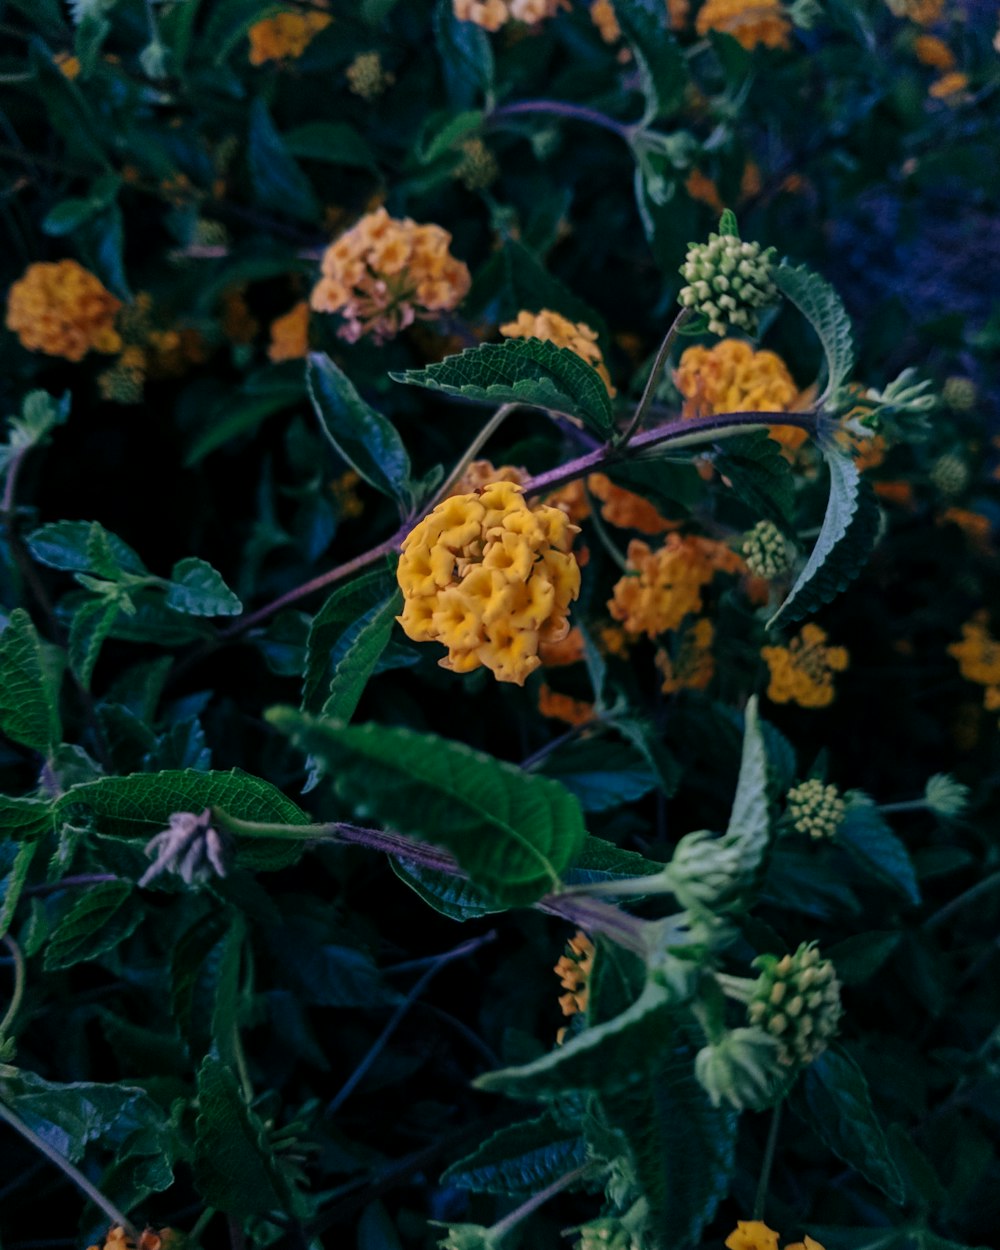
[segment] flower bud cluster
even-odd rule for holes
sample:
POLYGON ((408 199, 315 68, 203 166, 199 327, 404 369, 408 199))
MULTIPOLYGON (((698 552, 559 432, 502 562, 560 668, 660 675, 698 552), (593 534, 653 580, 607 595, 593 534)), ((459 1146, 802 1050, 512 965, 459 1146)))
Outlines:
POLYGON ((377 99, 395 80, 394 75, 384 69, 379 51, 373 51, 358 54, 348 66, 345 72, 350 92, 368 102, 377 99))
POLYGON ((787 814, 796 832, 807 835, 816 840, 834 838, 843 820, 846 807, 837 787, 814 778, 803 782, 791 789, 786 796, 787 814))
POLYGON ((406 602, 399 620, 408 637, 416 641, 439 641, 449 649, 440 665, 461 674, 486 665, 498 680, 522 685, 527 676, 540 666, 539 644, 564 638, 569 631, 568 608, 579 592, 581 572, 570 549, 577 529, 560 509, 545 505, 528 506, 518 483, 494 482, 478 491, 447 498, 419 523, 404 540, 397 575, 406 602))
POLYGON ((957 453, 946 453, 938 458, 931 467, 929 477, 933 486, 943 495, 953 497, 961 494, 969 484, 970 472, 966 461, 957 453))
POLYGON ((837 1032, 841 1016, 840 985, 832 962, 821 958, 814 943, 801 944, 794 954, 778 958, 773 955, 760 955, 753 964, 762 970, 755 991, 748 1004, 748 1020, 751 1026, 760 1027, 779 1042, 779 1062, 787 1066, 808 1064, 824 1051, 837 1032))
POLYGON ((738 236, 711 233, 707 243, 691 244, 680 271, 686 282, 678 297, 682 306, 707 317, 710 331, 722 336, 730 326, 752 335, 757 334, 759 309, 777 301, 778 293, 772 277, 774 248, 763 250, 759 243, 742 241, 738 236))
POLYGON ((461 145, 462 154, 452 174, 468 190, 473 192, 485 190, 496 180, 500 172, 499 164, 493 153, 481 138, 475 136, 464 141, 461 145))
POLYGON ((758 522, 744 537, 742 551, 748 570, 752 575, 769 580, 780 576, 788 571, 791 563, 789 545, 784 535, 775 523, 766 519, 758 522))

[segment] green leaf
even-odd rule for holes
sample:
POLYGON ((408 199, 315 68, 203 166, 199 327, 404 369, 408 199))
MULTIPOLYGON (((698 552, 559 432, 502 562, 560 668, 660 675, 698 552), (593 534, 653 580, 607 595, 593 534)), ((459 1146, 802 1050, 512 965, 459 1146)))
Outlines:
POLYGON ((828 1049, 808 1066, 791 1094, 791 1107, 807 1123, 834 1154, 878 1188, 894 1203, 902 1203, 905 1191, 881 1124, 873 1107, 866 1078, 854 1060, 840 1049, 828 1049))
POLYGON ((271 118, 263 101, 259 98, 251 105, 249 130, 247 142, 247 160, 256 200, 262 207, 286 216, 292 216, 310 223, 317 222, 322 212, 309 181, 287 149, 271 118))
POLYGON ((821 530, 808 560, 783 603, 768 623, 768 628, 802 619, 833 599, 860 574, 877 540, 880 514, 876 499, 869 483, 862 475, 852 457, 835 449, 824 451, 830 474, 830 494, 821 530))
POLYGON ((241 601, 228 587, 219 573, 209 564, 201 559, 190 557, 177 562, 172 569, 170 585, 167 590, 166 603, 169 608, 185 614, 197 616, 228 616, 239 615, 243 610, 241 601))
POLYGON ((632 743, 645 759, 656 776, 660 787, 666 797, 672 797, 680 784, 682 777, 682 769, 677 759, 666 746, 652 721, 634 717, 616 717, 612 723, 614 730, 632 743))
POLYGON ((26 797, 16 797, 0 794, 0 827, 4 834, 15 838, 19 843, 44 836, 52 831, 54 821, 53 806, 51 800, 26 797))
POLYGON ((358 472, 361 477, 377 490, 397 501, 402 512, 412 506, 413 492, 409 457, 396 430, 388 420, 363 401, 353 385, 329 357, 321 353, 312 353, 309 357, 307 376, 308 390, 322 429, 338 454, 358 472))
POLYGON ((835 289, 824 279, 804 266, 796 267, 782 265, 773 271, 774 281, 778 288, 799 310, 812 326, 820 340, 826 361, 826 383, 823 393, 817 401, 817 407, 822 408, 832 393, 849 380, 854 367, 854 349, 850 320, 835 289))
POLYGON ((539 339, 527 338, 470 348, 424 369, 390 374, 395 380, 491 404, 516 403, 542 408, 579 418, 600 437, 608 437, 614 430, 613 410, 605 384, 595 369, 570 350, 539 339))
POLYGON ((322 711, 334 719, 348 721, 353 714, 364 688, 389 640, 395 616, 401 605, 394 578, 383 570, 375 570, 335 589, 312 621, 309 631, 303 689, 302 710, 316 713, 322 711))
POLYGON ((432 908, 451 919, 462 922, 502 911, 500 907, 466 878, 393 857, 390 864, 395 874, 432 908))
POLYGON ((891 956, 904 936, 898 931, 874 931, 854 935, 825 949, 823 954, 834 963, 838 978, 845 985, 862 984, 871 978, 891 956))
POLYGON ((136 552, 125 542, 96 522, 74 521, 59 521, 41 526, 27 537, 26 544, 35 559, 48 567, 64 571, 98 573, 106 577, 118 570, 141 576, 149 572, 136 552), (103 557, 95 566, 95 556, 99 551, 103 557))
MULTIPOLYGON (((0 881, 0 938, 6 935, 10 927, 33 860, 39 845, 37 840, 23 842, 17 847, 10 869, 0 881)), ((12 847, 16 844, 8 843, 4 845, 12 847)))
POLYGON ((83 689, 89 689, 90 680, 103 643, 109 634, 119 612, 119 604, 112 599, 99 598, 85 601, 74 613, 70 628, 69 641, 69 662, 83 689))
MULTIPOLYGON (((181 770, 103 778, 68 791, 57 801, 56 810, 67 818, 77 809, 89 816, 101 833, 117 837, 147 839, 167 827, 171 813, 187 811, 199 813, 207 807, 218 807, 236 818, 249 821, 298 825, 309 823, 306 814, 271 784, 234 768, 229 771, 200 772, 181 770)), ((245 839, 238 844, 237 863, 253 869, 257 864, 273 869, 295 862, 301 853, 300 843, 269 839, 245 839)))
POLYGON ((494 60, 490 42, 484 30, 474 23, 457 19, 454 14, 452 0, 437 0, 433 21, 435 40, 449 101, 454 110, 475 108, 482 103, 492 104, 494 72, 494 60))
POLYGON ((914 907, 921 903, 921 895, 912 861, 904 844, 892 831, 869 796, 859 791, 850 791, 845 796, 847 803, 844 818, 837 831, 836 840, 865 871, 903 895, 914 907))
POLYGON ((666 866, 662 863, 651 860, 636 852, 624 849, 599 837, 588 835, 584 842, 580 853, 565 874, 567 884, 584 884, 637 877, 659 875, 666 866))
POLYGON ((658 0, 616 0, 615 13, 626 39, 634 53, 646 104, 642 125, 647 125, 670 116, 682 102, 688 81, 687 62, 668 27, 666 6, 658 0))
POLYGON ((541 1116, 500 1129, 464 1158, 453 1164, 442 1174, 441 1183, 480 1193, 531 1195, 587 1161, 586 1145, 582 1137, 568 1129, 549 1110, 541 1116))
POLYGON ((50 937, 45 949, 44 964, 46 972, 68 967, 85 960, 91 960, 117 945, 135 930, 142 918, 142 908, 135 904, 120 918, 118 914, 133 893, 132 883, 125 881, 112 881, 98 884, 81 891, 67 912, 63 914, 50 937))
POLYGON ((17 607, 0 637, 0 730, 14 741, 40 752, 49 753, 61 739, 61 723, 58 708, 59 675, 43 649, 43 644, 27 612, 17 607))
POLYGON ((610 741, 602 734, 570 742, 552 752, 545 759, 540 771, 560 782, 577 797, 584 811, 593 812, 605 811, 639 799, 657 787, 657 778, 642 756, 630 743, 610 741))
POLYGON ((731 485, 733 490, 758 518, 763 517, 771 520, 784 530, 788 530, 794 514, 795 477, 792 466, 782 453, 780 445, 768 436, 767 431, 757 431, 751 434, 727 440, 720 448, 714 459, 715 468, 731 485))
POLYGON ((344 166, 376 170, 377 166, 372 148, 352 125, 344 122, 317 121, 306 124, 285 133, 284 142, 286 149, 294 156, 317 160, 344 166))
POLYGON ((208 1055, 198 1070, 198 1111, 195 1148, 195 1185, 205 1203, 223 1210, 232 1218, 242 1220, 276 1211, 286 1211, 291 1196, 268 1141, 264 1123, 246 1104, 235 1076, 218 1058, 208 1055))
POLYGON ((757 696, 752 696, 747 703, 740 770, 728 827, 723 841, 739 851, 743 873, 753 874, 760 868, 769 844, 771 826, 768 799, 768 760, 758 710, 757 696))
POLYGON ((288 708, 271 709, 268 721, 327 768, 339 795, 359 819, 376 819, 400 834, 447 848, 474 882, 498 902, 511 906, 529 904, 558 885, 560 874, 578 852, 585 833, 579 802, 561 785, 451 741, 431 735, 371 724, 360 727, 339 727, 288 708))
POLYGON ((488 1073, 474 1080, 476 1088, 523 1099, 558 1099, 569 1090, 612 1090, 635 1084, 654 1067, 662 1057, 665 1038, 670 1034, 670 1018, 676 1006, 672 993, 665 987, 650 980, 633 1004, 618 1015, 601 1024, 589 1027, 546 1055, 526 1065, 488 1073))
POLYGON ((251 434, 267 417, 301 403, 305 391, 301 380, 290 378, 286 371, 282 371, 268 388, 260 385, 259 375, 253 375, 240 390, 233 391, 228 388, 223 398, 212 410, 187 452, 184 467, 192 467, 214 451, 241 436, 251 434))

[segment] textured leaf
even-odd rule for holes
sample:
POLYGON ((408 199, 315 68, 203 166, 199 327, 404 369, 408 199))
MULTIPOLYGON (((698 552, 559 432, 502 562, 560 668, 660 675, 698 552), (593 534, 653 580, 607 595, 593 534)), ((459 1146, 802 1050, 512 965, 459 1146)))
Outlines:
POLYGON ((657 778, 643 758, 630 744, 610 741, 602 735, 570 742, 552 752, 546 757, 541 770, 544 774, 559 781, 576 796, 585 811, 604 811, 638 799, 657 787, 657 778))
POLYGON ((461 922, 504 910, 465 877, 425 867, 393 856, 390 862, 394 873, 431 907, 452 919, 461 922))
POLYGON ((676 758, 666 746, 652 721, 633 717, 623 717, 614 719, 613 725, 616 732, 633 744, 651 767, 665 796, 672 797, 680 784, 682 777, 682 769, 676 758))
POLYGON ((166 605, 175 611, 194 616, 226 616, 239 615, 242 611, 242 605, 239 599, 228 587, 219 573, 209 563, 192 557, 181 560, 174 565, 166 597, 166 605))
POLYGON ((64 571, 93 572, 108 576, 116 569, 142 576, 148 571, 136 552, 125 542, 96 522, 76 521, 58 521, 40 527, 27 537, 26 542, 33 557, 45 566, 64 571), (97 550, 103 551, 106 560, 110 555, 112 567, 94 568, 94 555, 97 550))
POLYGON ((581 884, 642 876, 651 876, 660 874, 666 866, 662 863, 648 859, 637 852, 624 849, 602 838, 588 835, 579 854, 565 874, 567 884, 581 884))
POLYGON ((869 483, 862 476, 853 458, 837 450, 824 452, 830 474, 830 494, 821 530, 806 565, 799 574, 785 601, 768 623, 769 627, 802 619, 833 599, 860 574, 876 542, 879 528, 879 508, 869 483))
POLYGON ((20 842, 41 837, 52 831, 54 819, 53 806, 51 800, 26 797, 14 797, 0 794, 0 829, 5 835, 13 837, 20 842))
POLYGON ((595 369, 570 350, 539 339, 527 338, 470 348, 424 369, 390 374, 395 380, 491 404, 516 403, 542 408, 577 417, 602 438, 609 436, 614 428, 612 407, 605 384, 595 369))
POLYGON ((539 1117, 500 1129, 467 1156, 449 1167, 441 1177, 441 1183, 480 1193, 519 1195, 533 1194, 587 1161, 586 1145, 583 1138, 569 1130, 549 1111, 539 1117))
MULTIPOLYGON (((236 769, 201 773, 189 769, 103 778, 74 788, 58 799, 57 812, 68 817, 75 807, 88 813, 100 832, 118 837, 147 839, 167 826, 171 813, 185 811, 199 813, 207 807, 217 807, 242 820, 294 825, 309 823, 306 814, 269 783, 236 769)), ((238 844, 237 862, 251 868, 258 865, 273 869, 296 861, 302 851, 299 843, 269 839, 243 839, 238 844)))
POLYGON ((687 62, 669 29, 666 6, 657 0, 617 0, 614 11, 623 32, 635 55, 646 106, 643 123, 648 124, 665 118, 675 111, 682 101, 688 80, 687 62))
POLYGON ((449 99, 454 109, 469 109, 491 100, 494 74, 494 60, 490 42, 484 30, 471 21, 462 21, 455 17, 451 0, 437 0, 433 21, 435 38, 440 65, 449 99))
POLYGON ((759 717, 757 697, 753 695, 747 703, 741 762, 736 792, 724 841, 739 851, 743 871, 749 874, 755 873, 760 867, 769 843, 771 822, 769 816, 768 791, 768 760, 759 717))
POLYGON ((799 310, 812 326, 820 340, 826 360, 827 379, 823 395, 816 403, 820 408, 831 393, 849 380, 854 367, 854 349, 850 320, 836 291, 827 281, 804 266, 792 267, 783 265, 774 270, 774 279, 778 288, 799 310))
POLYGON ((892 831, 872 800, 866 795, 856 791, 846 794, 847 805, 843 821, 837 830, 836 841, 869 873, 900 893, 914 906, 920 905, 921 895, 913 864, 905 845, 892 831))
POLYGON ((497 901, 511 906, 530 903, 557 885, 560 873, 579 851, 585 832, 578 802, 562 785, 440 737, 372 724, 343 728, 284 707, 270 711, 268 719, 300 747, 322 762, 331 775, 338 793, 359 819, 376 819, 403 835, 448 848, 476 884, 497 901))
POLYGON ((284 215, 289 215, 311 223, 319 219, 320 208, 310 182, 286 147, 271 118, 263 101, 257 98, 251 106, 249 131, 247 142, 247 160, 256 200, 263 207, 284 215))
POLYGON ((68 967, 85 960, 93 959, 117 945, 135 930, 142 918, 142 909, 135 905, 126 913, 118 914, 133 892, 132 883, 125 881, 112 881, 98 884, 81 891, 69 909, 60 919, 45 948, 44 966, 47 971, 68 967))
POLYGON ((893 1202, 902 1203, 905 1191, 882 1127, 873 1107, 866 1078, 854 1060, 840 1049, 828 1049, 806 1068, 791 1097, 792 1109, 811 1127, 834 1154, 878 1188, 893 1202))
POLYGON ((794 513, 794 474, 791 464, 782 453, 780 445, 768 436, 766 430, 727 440, 721 447, 714 461, 717 471, 730 482, 733 490, 757 517, 766 517, 783 529, 788 529, 794 513))
POLYGON ((375 170, 377 166, 371 147, 353 126, 345 122, 317 121, 308 123, 285 133, 283 137, 285 146, 292 155, 344 166, 375 170))
POLYGON ((0 638, 0 731, 16 742, 43 753, 51 751, 59 742, 61 735, 61 723, 58 710, 58 677, 43 650, 43 645, 28 613, 19 608, 14 610, 0 638))
POLYGON ((339 455, 351 465, 371 486, 397 501, 403 510, 411 505, 413 492, 409 457, 395 429, 389 421, 363 401, 350 381, 329 357, 321 353, 312 353, 309 358, 307 381, 310 396, 323 430, 339 455))
POLYGON ((90 680, 103 643, 108 636, 119 612, 119 604, 112 600, 100 598, 85 601, 75 612, 71 623, 69 639, 69 663, 84 689, 89 689, 90 680))
POLYGON ((235 1076, 219 1059, 210 1055, 205 1058, 198 1072, 198 1110, 195 1150, 195 1185, 205 1203, 223 1209, 232 1218, 243 1220, 270 1212, 287 1210, 290 1195, 268 1142, 263 1122, 246 1104, 235 1076))
POLYGON ((0 938, 6 935, 10 927, 32 863, 39 845, 38 840, 22 842, 18 847, 13 843, 4 843, 0 851, 13 851, 13 859, 8 870, 0 880, 0 938))

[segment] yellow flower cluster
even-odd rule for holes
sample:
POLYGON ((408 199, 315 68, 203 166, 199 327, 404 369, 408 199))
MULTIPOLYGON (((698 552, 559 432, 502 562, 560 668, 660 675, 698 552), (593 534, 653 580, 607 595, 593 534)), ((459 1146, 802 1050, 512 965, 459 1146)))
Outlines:
POLYGON ((274 320, 270 328, 270 342, 268 354, 271 361, 278 362, 304 358, 308 351, 309 306, 307 301, 301 300, 290 311, 274 320))
POLYGON ((670 533, 663 547, 656 551, 640 540, 630 542, 627 553, 628 566, 625 574, 616 584, 608 608, 611 616, 622 623, 627 633, 634 635, 644 633, 652 639, 669 630, 677 629, 686 616, 702 609, 702 591, 718 572, 739 572, 744 567, 741 558, 723 543, 696 536, 681 537, 678 533, 670 533))
MULTIPOLYGON (((778 1233, 770 1228, 762 1221, 738 1221, 737 1229, 733 1231, 725 1241, 726 1250, 778 1250, 778 1233)), ((807 1235, 803 1241, 786 1245, 785 1250, 825 1250, 822 1245, 807 1235)))
POLYGON ((703 617, 698 619, 681 635, 675 656, 671 657, 666 650, 659 649, 655 657, 655 663, 665 678, 660 689, 667 694, 673 694, 682 689, 704 690, 709 686, 715 671, 714 657, 711 650, 714 639, 714 626, 708 618, 703 617))
POLYGON ((178 1234, 171 1228, 162 1228, 158 1232, 149 1227, 141 1233, 137 1240, 129 1237, 122 1225, 114 1225, 109 1230, 103 1245, 92 1245, 87 1250, 166 1250, 172 1244, 177 1244, 178 1234))
POLYGON ((249 60, 252 65, 259 66, 271 61, 296 59, 302 55, 314 37, 334 20, 330 15, 313 10, 309 12, 284 12, 256 23, 250 27, 248 34, 250 45, 249 60))
POLYGON ((696 31, 703 38, 711 29, 731 35, 745 48, 750 50, 759 45, 774 48, 786 49, 790 47, 791 24, 779 0, 706 0, 696 18, 696 31))
POLYGON ((546 308, 536 313, 521 310, 516 320, 500 327, 500 333, 506 338, 537 338, 571 350, 597 370, 612 397, 616 393, 598 345, 596 332, 583 322, 575 323, 558 313, 546 308))
POLYGON ((65 259, 57 262, 41 262, 30 265, 22 277, 11 286, 8 298, 6 326, 15 333, 25 348, 78 362, 91 350, 107 353, 118 352, 123 344, 115 325, 115 317, 122 306, 120 301, 106 289, 99 279, 74 260, 65 259))
POLYGON ((595 949, 593 944, 583 932, 579 931, 567 943, 567 953, 561 956, 553 970, 560 979, 560 984, 567 992, 558 998, 563 1015, 568 1017, 587 1011, 589 992, 588 983, 593 964, 595 949))
MULTIPOLYGON (((694 346, 684 350, 673 380, 685 401, 682 416, 690 418, 720 413, 762 411, 766 412, 795 411, 805 401, 782 358, 769 350, 755 351, 749 343, 738 339, 725 339, 712 347, 694 346)), ((796 450, 807 438, 806 432, 793 427, 776 426, 770 428, 770 436, 789 450, 796 450)))
POLYGON ((560 509, 544 505, 529 506, 516 482, 495 482, 478 491, 445 499, 404 540, 397 576, 406 603, 399 620, 408 637, 416 641, 438 641, 449 649, 440 664, 460 674, 484 665, 500 680, 520 684, 542 663, 538 653, 540 643, 560 640, 569 632, 568 609, 579 592, 581 572, 570 550, 576 529, 560 509))
POLYGON ((822 628, 813 623, 807 623, 786 647, 766 646, 760 651, 770 670, 770 682, 767 693, 769 699, 776 703, 793 702, 804 708, 820 708, 828 706, 834 699, 833 673, 845 671, 849 664, 849 656, 845 647, 825 645, 828 636, 822 628))
POLYGON ((611 0, 593 0, 590 9, 591 20, 597 28, 602 40, 608 44, 616 44, 622 33, 611 0))
POLYGON ((993 638, 981 614, 962 626, 962 640, 949 646, 948 653, 959 662, 960 671, 963 677, 985 687, 983 705, 989 711, 1000 711, 1000 642, 993 638))
POLYGON ((555 16, 560 9, 568 11, 570 7, 569 0, 452 0, 454 16, 460 20, 469 21, 493 33, 511 21, 518 21, 530 25, 534 25, 555 16))
POLYGON ((419 318, 428 319, 456 307, 468 291, 472 280, 467 266, 450 254, 451 234, 439 226, 390 217, 382 206, 364 217, 326 249, 321 263, 322 277, 312 291, 310 306, 320 312, 340 312, 345 322, 338 333, 351 343, 369 333, 377 344, 388 340, 419 318))
POLYGON ((631 529, 647 535, 657 535, 673 527, 674 523, 664 518, 650 502, 640 495, 616 485, 605 474, 590 474, 587 479, 587 489, 602 502, 601 515, 607 521, 617 527, 631 529))

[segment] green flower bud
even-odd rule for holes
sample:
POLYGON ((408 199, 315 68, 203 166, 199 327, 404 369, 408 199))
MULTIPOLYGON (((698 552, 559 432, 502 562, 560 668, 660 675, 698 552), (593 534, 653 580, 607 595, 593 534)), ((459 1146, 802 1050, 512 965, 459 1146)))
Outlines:
POLYGON ((937 490, 947 496, 956 496, 961 494, 969 484, 970 470, 962 457, 954 453, 946 453, 937 459, 930 471, 930 480, 937 490))
POLYGON ((462 157, 453 171, 453 176, 457 179, 471 192, 487 189, 499 176, 500 170, 497 159, 481 138, 472 137, 461 144, 462 157))
POLYGON ((466 1224, 453 1225, 448 1228, 447 1236, 437 1243, 442 1250, 496 1250, 496 1243, 490 1230, 480 1225, 466 1224))
POLYGON ((736 901, 741 888, 746 884, 738 850, 707 831, 697 831, 684 836, 677 845, 667 871, 670 887, 684 908, 718 910, 736 901))
POLYGON ((978 395, 976 385, 970 378, 959 376, 953 376, 946 379, 942 389, 942 397, 946 405, 955 411, 970 411, 976 406, 978 395))
POLYGON ((824 783, 817 779, 810 779, 791 789, 786 796, 787 816, 796 832, 808 835, 814 839, 834 838, 845 814, 845 804, 836 786, 824 783))
POLYGON ((705 1046, 695 1057, 695 1075, 708 1094, 714 1107, 726 1102, 738 1110, 749 1109, 759 1110, 772 1105, 787 1077, 787 1068, 781 1064, 781 1044, 758 1027, 731 1030, 719 1044, 705 1046))
POLYGON ((763 251, 759 243, 742 241, 737 235, 711 233, 708 242, 691 244, 680 272, 686 282, 678 297, 681 306, 708 316, 710 330, 722 337, 730 326, 753 336, 758 332, 758 310, 777 301, 778 295, 772 276, 774 247, 763 251))
POLYGON ((773 579, 787 572, 790 566, 792 553, 789 545, 780 529, 771 520, 761 520, 744 535, 742 550, 749 572, 755 576, 767 579, 773 579))
POLYGON ((808 1064, 822 1052, 837 1033, 842 1012, 839 983, 832 962, 821 958, 814 944, 801 944, 793 955, 786 955, 780 959, 773 955, 761 955, 753 964, 762 971, 746 1009, 752 1031, 765 1031, 778 1047, 778 1063, 786 1068, 808 1064))
POLYGON ((929 779, 925 788, 925 800, 927 807, 937 815, 946 819, 959 817, 967 807, 970 792, 969 787, 959 782, 948 774, 936 774, 929 779))
POLYGON ((631 1233, 618 1218, 611 1217, 592 1221, 578 1229, 580 1237, 576 1245, 576 1250, 640 1250, 639 1243, 635 1241, 631 1233))

